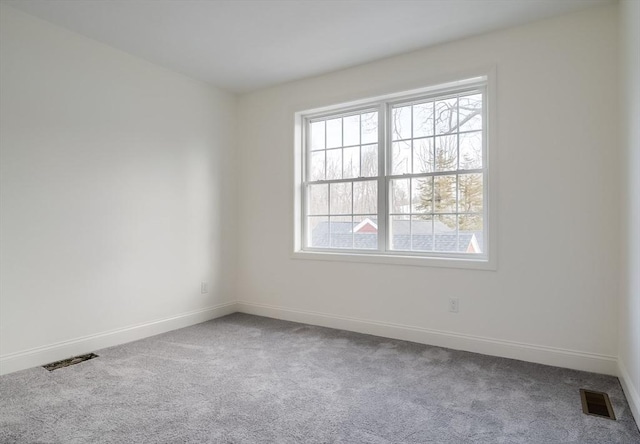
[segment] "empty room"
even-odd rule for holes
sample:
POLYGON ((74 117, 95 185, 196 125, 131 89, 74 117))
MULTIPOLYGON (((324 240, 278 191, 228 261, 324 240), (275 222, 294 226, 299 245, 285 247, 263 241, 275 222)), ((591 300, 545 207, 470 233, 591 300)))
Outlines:
POLYGON ((594 443, 640 444, 640 0, 0 0, 0 444, 27 443, 594 443))

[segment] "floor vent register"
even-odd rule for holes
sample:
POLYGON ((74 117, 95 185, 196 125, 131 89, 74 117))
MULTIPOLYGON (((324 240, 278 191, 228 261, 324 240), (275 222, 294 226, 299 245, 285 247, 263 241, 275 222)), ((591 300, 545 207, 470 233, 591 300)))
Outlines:
POLYGON ((55 362, 48 364, 43 366, 46 370, 51 371, 66 367, 80 363, 97 357, 99 356, 93 353, 82 355, 55 362))
POLYGON ((616 420, 615 415, 608 394, 601 392, 580 389, 580 392, 583 412, 586 414, 616 420))

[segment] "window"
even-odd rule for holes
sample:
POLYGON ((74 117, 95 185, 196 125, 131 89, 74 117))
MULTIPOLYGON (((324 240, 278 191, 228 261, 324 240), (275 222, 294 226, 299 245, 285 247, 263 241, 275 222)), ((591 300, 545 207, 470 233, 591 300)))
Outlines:
POLYGON ((428 89, 415 93, 387 97, 355 105, 337 106, 317 112, 300 113, 301 141, 298 147, 301 170, 299 176, 297 199, 298 252, 338 253, 342 255, 429 258, 483 262, 489 259, 489 218, 487 124, 487 77, 482 77, 428 89))

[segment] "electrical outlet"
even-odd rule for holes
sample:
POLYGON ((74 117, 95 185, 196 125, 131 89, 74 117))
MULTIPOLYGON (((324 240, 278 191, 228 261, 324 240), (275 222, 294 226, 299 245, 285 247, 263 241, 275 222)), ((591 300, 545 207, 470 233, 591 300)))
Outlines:
POLYGON ((208 286, 207 282, 201 282, 201 293, 203 294, 208 293, 208 286))
POLYGON ((460 312, 459 311, 459 299, 457 298, 449 298, 449 312, 456 313, 460 312))

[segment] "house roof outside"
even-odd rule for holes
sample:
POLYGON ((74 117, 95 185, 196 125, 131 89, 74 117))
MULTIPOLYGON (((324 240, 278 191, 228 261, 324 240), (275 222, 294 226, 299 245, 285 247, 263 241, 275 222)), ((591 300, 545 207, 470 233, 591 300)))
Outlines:
MULTIPOLYGON (((484 248, 482 231, 461 231, 457 232, 439 221, 434 221, 434 228, 433 233, 431 221, 414 221, 411 228, 409 220, 393 221, 392 240, 393 249, 407 251, 425 251, 471 253, 482 253, 484 248)), ((316 225, 311 234, 312 246, 318 248, 371 249, 377 249, 377 231, 362 230, 362 228, 370 225, 362 223, 366 221, 353 222, 323 221, 316 225)), ((375 225, 375 219, 370 221, 375 225)))

